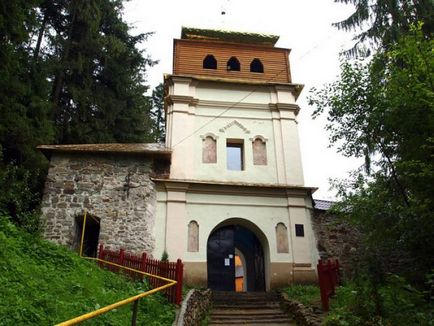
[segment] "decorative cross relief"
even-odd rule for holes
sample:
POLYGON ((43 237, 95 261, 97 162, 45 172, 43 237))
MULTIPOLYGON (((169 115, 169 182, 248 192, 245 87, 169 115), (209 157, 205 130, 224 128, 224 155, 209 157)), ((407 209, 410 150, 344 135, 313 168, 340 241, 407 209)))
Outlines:
POLYGON ((247 134, 250 134, 250 131, 244 126, 239 122, 236 120, 234 120, 219 130, 220 132, 224 132, 228 129, 235 125, 236 126, 237 126, 241 129, 247 134))

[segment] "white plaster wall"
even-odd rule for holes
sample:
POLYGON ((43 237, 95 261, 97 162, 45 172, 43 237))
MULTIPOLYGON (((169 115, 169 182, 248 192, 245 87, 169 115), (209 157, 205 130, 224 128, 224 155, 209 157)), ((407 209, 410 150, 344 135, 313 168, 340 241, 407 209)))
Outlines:
POLYGON ((272 108, 272 104, 294 104, 294 97, 289 87, 279 87, 201 82, 176 77, 173 81, 174 86, 169 87, 169 95, 184 96, 191 96, 191 102, 181 101, 175 99, 173 105, 168 106, 168 119, 167 146, 172 149, 172 155, 171 178, 177 179, 276 184, 304 185, 295 110, 287 107, 272 108), (242 139, 244 144, 244 171, 229 171, 226 166, 226 139, 242 139), (217 163, 202 163, 202 147, 203 137, 208 134, 213 134, 217 139, 217 163), (254 136, 261 136, 267 139, 266 145, 267 155, 267 166, 253 165, 252 140, 254 136))
MULTIPOLYGON (((172 204, 166 202, 168 198, 165 191, 159 191, 157 198, 158 203, 157 210, 157 217, 155 225, 156 235, 156 244, 154 252, 154 257, 160 257, 165 247, 171 259, 181 258, 185 261, 194 262, 206 262, 207 256, 207 243, 209 235, 219 224, 229 219, 235 219, 248 220, 259 228, 266 238, 266 243, 263 243, 265 253, 269 258, 270 262, 281 262, 314 263, 317 256, 309 215, 310 210, 304 206, 304 198, 295 198, 260 196, 244 196, 236 194, 186 193, 185 202, 180 201, 176 202, 177 207, 176 211, 169 211, 164 206, 172 204), (186 251, 188 225, 193 219, 199 224, 199 252, 190 252, 186 251), (278 223, 283 223, 288 230, 289 253, 277 253, 276 234, 275 228, 278 223), (295 224, 304 224, 305 237, 295 237, 295 224), (169 228, 173 233, 170 237, 163 231, 166 226, 167 220, 170 224, 169 228)), ((179 196, 184 197, 180 192, 179 196)))

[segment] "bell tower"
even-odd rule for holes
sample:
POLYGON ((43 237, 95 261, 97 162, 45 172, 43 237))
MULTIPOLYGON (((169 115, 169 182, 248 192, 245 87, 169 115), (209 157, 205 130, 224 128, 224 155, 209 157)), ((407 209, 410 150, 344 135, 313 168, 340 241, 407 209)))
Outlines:
POLYGON ((154 180, 157 185, 156 249, 154 255, 159 257, 165 249, 170 257, 182 258, 185 265, 185 279, 187 283, 232 291, 235 285, 235 258, 243 262, 246 291, 263 291, 297 282, 313 282, 316 278, 314 266, 318 255, 310 221, 312 208, 311 194, 315 189, 304 186, 297 122, 299 108, 296 101, 304 86, 292 82, 288 57, 291 50, 275 47, 278 36, 258 34, 189 28, 183 28, 180 39, 174 39, 173 73, 165 75, 166 146, 172 153, 169 178, 154 180))
POLYGON ((171 173, 170 177, 175 179, 210 180, 225 182, 238 182, 304 185, 296 118, 299 110, 295 102, 302 89, 302 85, 292 83, 288 58, 290 50, 274 47, 279 37, 272 35, 183 28, 181 38, 174 40, 173 74, 166 76, 165 80, 168 94, 166 103, 167 115, 167 131, 166 146, 173 150, 171 173))

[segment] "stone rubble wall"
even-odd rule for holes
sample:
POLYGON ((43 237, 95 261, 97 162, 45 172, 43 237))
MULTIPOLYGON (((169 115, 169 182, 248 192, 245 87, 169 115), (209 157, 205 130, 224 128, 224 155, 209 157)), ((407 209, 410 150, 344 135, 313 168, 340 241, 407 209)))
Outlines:
POLYGON ((100 218, 100 228, 99 243, 103 243, 107 249, 116 250, 122 248, 131 253, 153 252, 155 242, 152 233, 154 223, 156 207, 156 192, 155 185, 150 178, 152 162, 149 158, 134 156, 129 157, 106 154, 81 154, 53 153, 43 195, 42 208, 43 215, 42 220, 43 236, 51 241, 74 248, 78 247, 78 237, 82 230, 77 231, 78 227, 77 218, 82 217, 86 208, 89 215, 100 218))
POLYGON ((182 304, 180 313, 177 320, 173 325, 180 326, 197 326, 201 325, 201 321, 209 310, 211 302, 211 297, 212 293, 210 289, 203 290, 191 289, 187 294, 182 304))
POLYGON ((317 241, 317 246, 320 258, 325 259, 339 259, 343 279, 347 279, 353 275, 354 268, 360 254, 360 233, 352 226, 326 211, 315 210, 312 225, 317 241))
POLYGON ((281 305, 284 310, 290 315, 294 318, 298 325, 303 326, 320 326, 324 317, 324 313, 319 309, 315 307, 308 307, 294 300, 290 300, 285 293, 280 293, 281 299, 282 300, 281 305))

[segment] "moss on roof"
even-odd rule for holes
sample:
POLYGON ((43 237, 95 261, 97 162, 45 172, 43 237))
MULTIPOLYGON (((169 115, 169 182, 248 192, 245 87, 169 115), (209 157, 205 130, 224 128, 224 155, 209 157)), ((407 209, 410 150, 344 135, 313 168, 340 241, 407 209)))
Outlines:
POLYGON ((186 27, 182 27, 181 38, 184 39, 193 39, 221 41, 239 43, 258 44, 265 45, 274 46, 280 36, 273 35, 253 33, 219 30, 203 29, 186 27))

